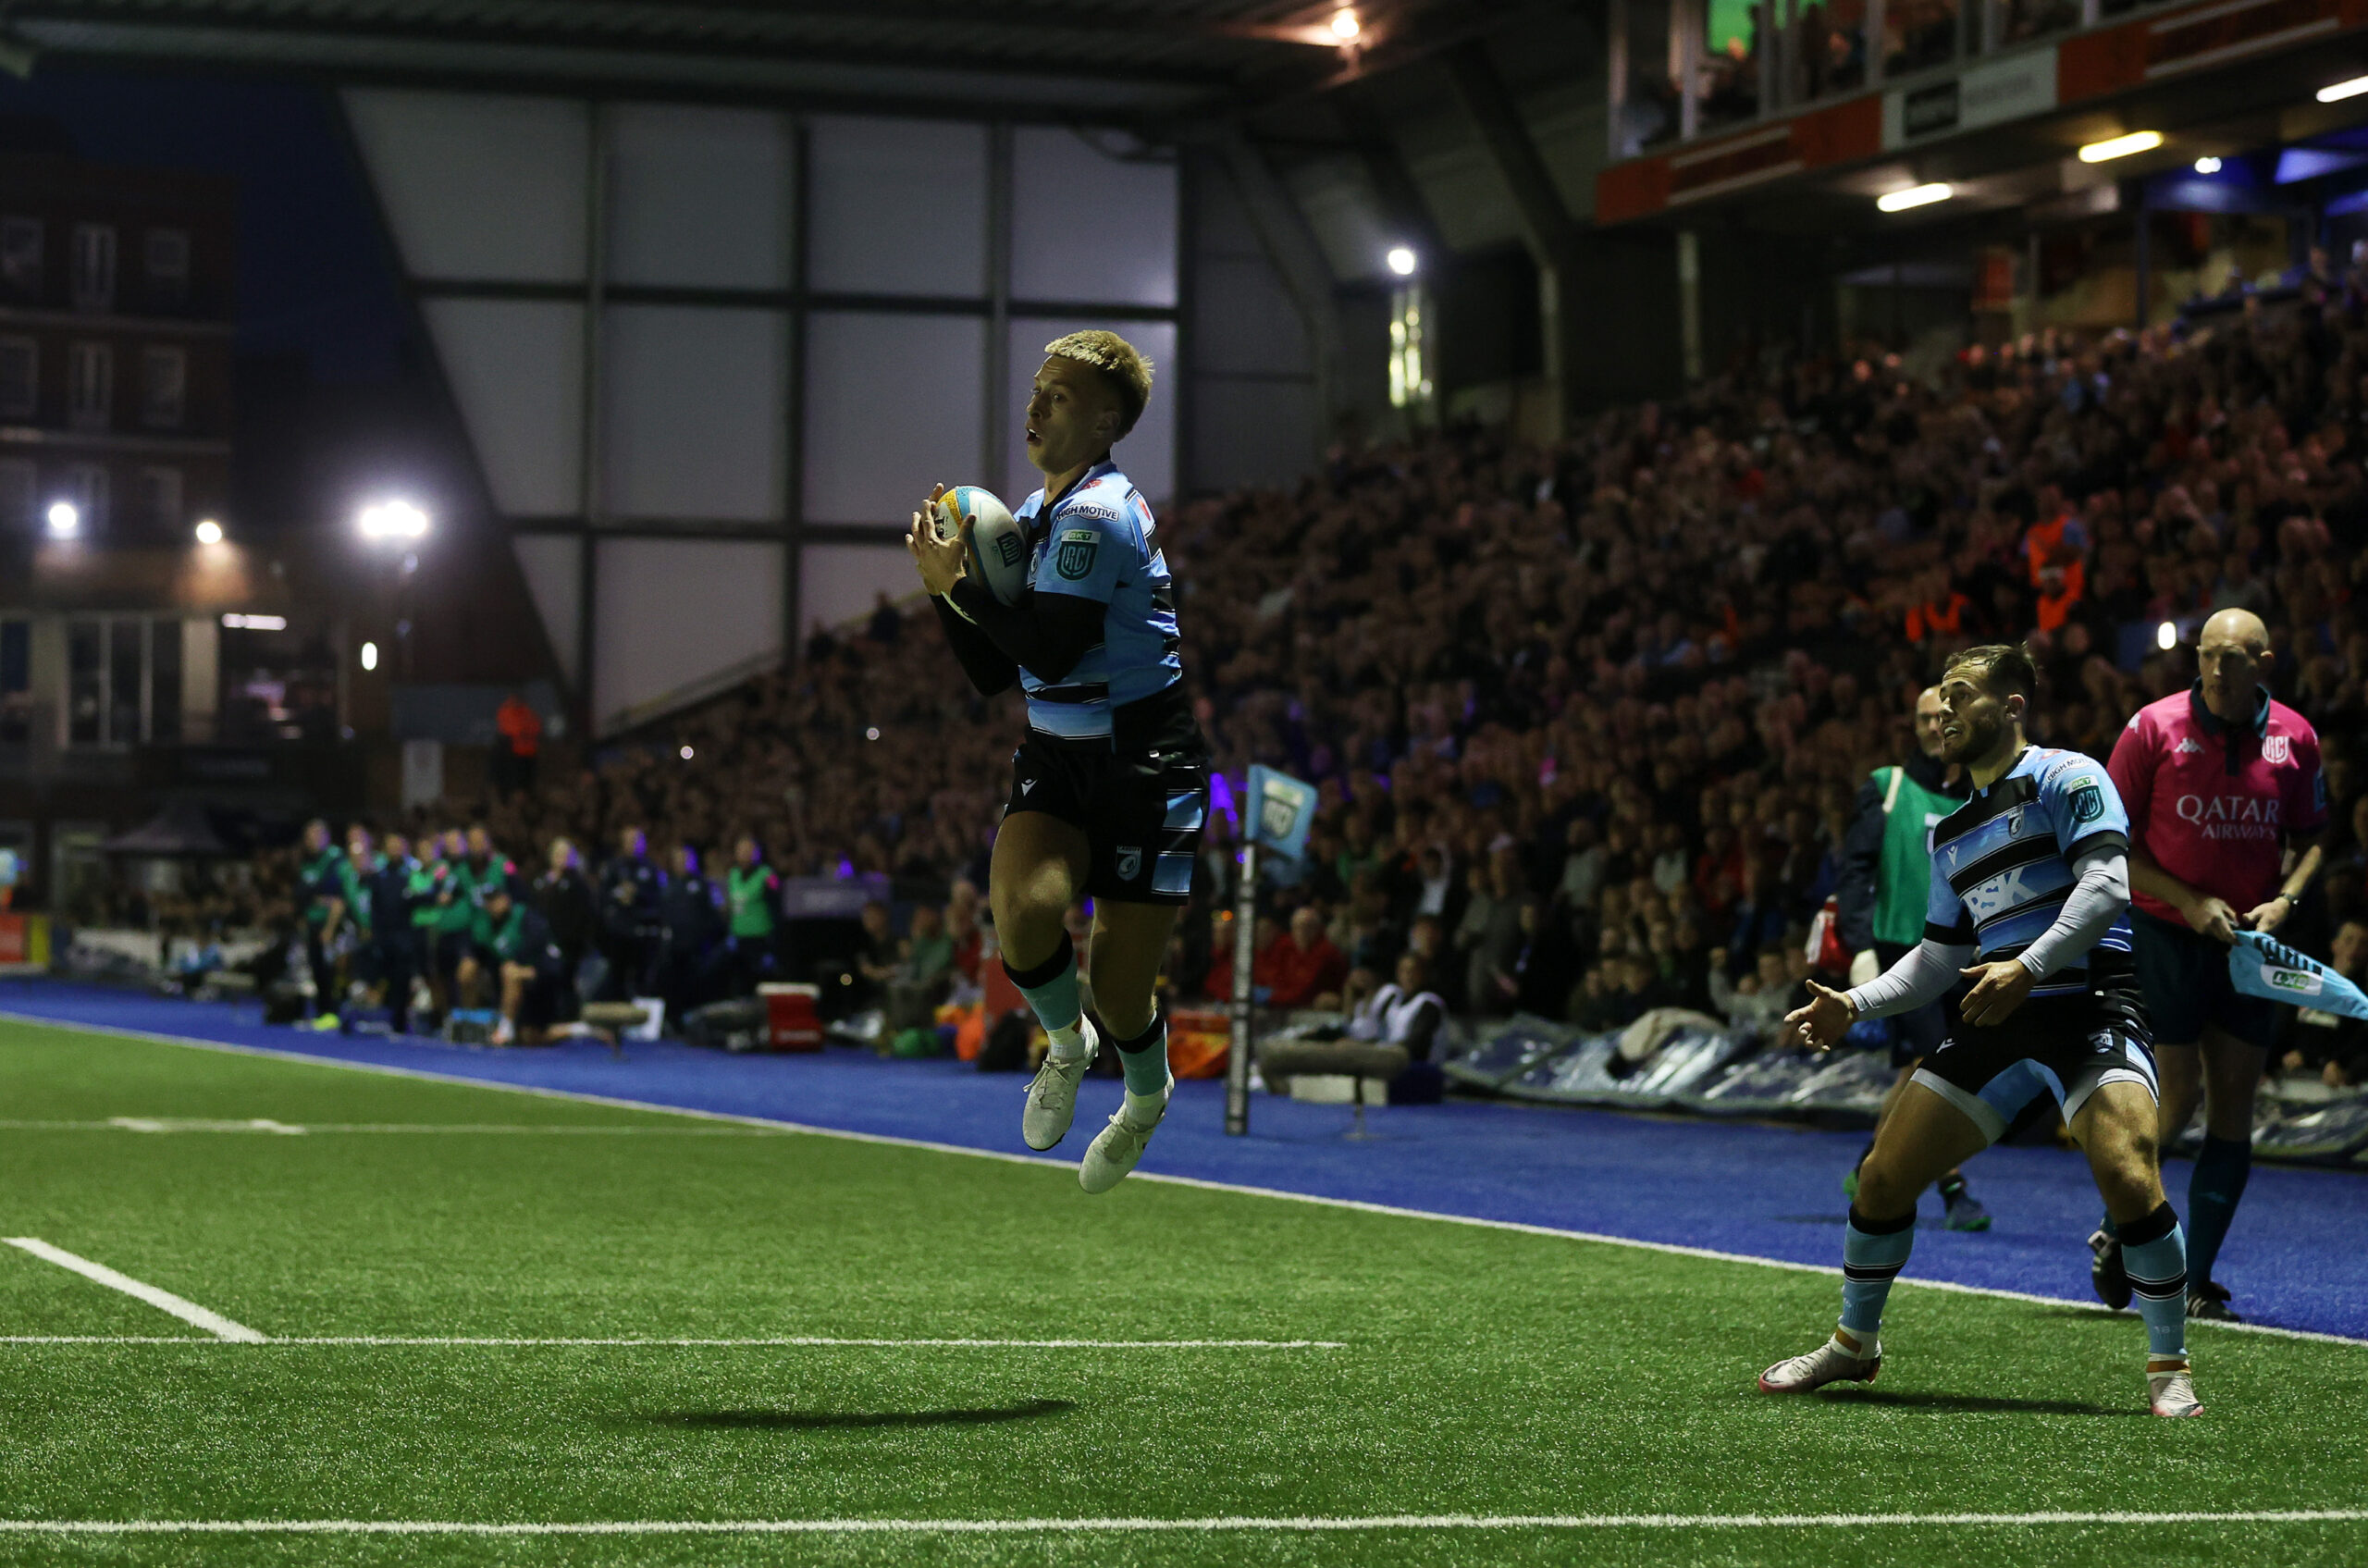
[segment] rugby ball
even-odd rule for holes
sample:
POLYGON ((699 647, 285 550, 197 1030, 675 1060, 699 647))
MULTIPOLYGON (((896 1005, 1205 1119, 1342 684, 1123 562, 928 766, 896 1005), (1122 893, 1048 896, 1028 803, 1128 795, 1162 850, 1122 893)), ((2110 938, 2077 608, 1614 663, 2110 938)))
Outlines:
POLYGON ((1004 605, 1016 604, 1028 585, 1028 544, 1024 527, 999 499, 982 487, 965 485, 949 488, 935 505, 934 527, 941 540, 958 536, 964 516, 972 520, 967 575, 982 586, 1004 605))

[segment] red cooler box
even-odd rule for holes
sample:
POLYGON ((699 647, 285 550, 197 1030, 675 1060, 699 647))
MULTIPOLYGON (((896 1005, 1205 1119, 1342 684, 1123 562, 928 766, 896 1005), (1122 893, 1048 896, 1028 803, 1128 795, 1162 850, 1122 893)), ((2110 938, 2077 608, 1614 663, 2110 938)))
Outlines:
POLYGON ((767 1044, 774 1052, 819 1052, 823 1048, 824 1035, 818 1010, 819 987, 810 983, 761 983, 757 989, 767 1008, 767 1044))

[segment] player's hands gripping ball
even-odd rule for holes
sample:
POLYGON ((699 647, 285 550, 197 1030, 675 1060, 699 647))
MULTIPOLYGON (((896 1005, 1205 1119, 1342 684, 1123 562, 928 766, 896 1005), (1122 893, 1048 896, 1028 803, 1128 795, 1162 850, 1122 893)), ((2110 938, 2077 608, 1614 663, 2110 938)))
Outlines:
POLYGON ((972 516, 960 516, 957 526, 950 531, 940 528, 939 520, 944 513, 940 503, 948 492, 948 487, 938 483, 914 515, 906 540, 927 593, 945 598, 964 574, 969 552, 969 532, 977 520, 972 516))

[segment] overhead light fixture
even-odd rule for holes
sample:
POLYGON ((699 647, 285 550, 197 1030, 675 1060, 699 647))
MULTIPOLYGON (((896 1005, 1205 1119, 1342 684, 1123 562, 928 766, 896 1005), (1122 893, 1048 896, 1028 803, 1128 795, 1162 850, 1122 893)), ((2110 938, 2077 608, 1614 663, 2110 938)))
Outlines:
POLYGON ((79 535, 81 521, 80 510, 69 501, 60 500, 50 505, 45 515, 47 531, 52 537, 69 538, 79 535))
POLYGON ((374 671, 377 668, 379 655, 376 644, 373 641, 364 641, 360 648, 360 667, 366 672, 374 671))
POLYGON ((1413 250, 1405 246, 1398 246, 1390 249, 1386 255, 1386 263, 1392 273, 1400 277, 1411 277, 1418 270, 1419 258, 1413 250))
POLYGON ((1343 6, 1335 12, 1329 22, 1329 31, 1336 39, 1344 43, 1353 42, 1362 34, 1362 22, 1353 7, 1343 6))
POLYGON ((360 532, 366 539, 417 539, 428 533, 429 520, 425 511, 406 500, 396 499, 373 503, 364 507, 358 516, 357 525, 360 532))
POLYGON ((196 542, 204 546, 219 545, 224 537, 224 532, 218 522, 210 518, 201 520, 195 525, 193 532, 196 542))
POLYGON ((2165 652, 2177 647, 2178 632, 2175 622, 2164 621, 2157 628, 2156 640, 2158 648, 2165 652))
POLYGON ((2206 155, 2196 159, 2193 165, 2194 172, 2200 175, 2208 176, 2219 173, 2223 166, 2222 161, 2218 156, 2206 155))
POLYGON ((221 625, 227 629, 236 629, 267 631, 283 631, 289 623, 284 616, 231 612, 221 616, 221 625))
POLYGON ((1953 186, 1945 182, 1929 182, 1881 194, 1876 199, 1879 209, 1886 213, 1894 213, 1949 200, 1955 193, 1953 186))
POLYGON ((2078 149, 2078 158, 2085 163, 2096 164, 2153 150, 2163 145, 2164 139, 2161 133, 2150 130, 2133 132, 2084 145, 2078 149))
POLYGON ((2346 80, 2318 90, 2315 95, 2319 103, 2334 103, 2368 93, 2368 75, 2346 80))

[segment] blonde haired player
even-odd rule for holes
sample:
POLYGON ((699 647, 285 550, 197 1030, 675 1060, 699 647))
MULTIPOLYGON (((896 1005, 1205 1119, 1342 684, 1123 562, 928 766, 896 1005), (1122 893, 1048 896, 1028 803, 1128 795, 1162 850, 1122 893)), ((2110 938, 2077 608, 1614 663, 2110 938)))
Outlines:
POLYGON ((1207 802, 1207 754, 1182 685, 1174 591, 1148 504, 1111 460, 1111 449, 1135 426, 1151 395, 1153 366, 1117 334, 1093 329, 1050 342, 1026 408, 1026 449, 1046 484, 1013 511, 1030 548, 1028 588, 1008 607, 965 574, 970 517, 956 536, 941 539, 932 519, 946 486, 934 487, 906 540, 959 662, 977 690, 991 696, 1018 682, 1027 695, 1029 731, 1015 755, 1013 787, 993 852, 989 893, 1005 969, 1046 1030, 1051 1047, 1025 1101, 1022 1138, 1034 1150, 1054 1148, 1071 1125, 1079 1082, 1102 1042, 1080 1008, 1077 959, 1063 917, 1081 895, 1094 901, 1090 949, 1092 996, 1125 1072, 1125 1101, 1086 1152, 1079 1174, 1087 1192, 1106 1192, 1137 1165, 1174 1088, 1153 989, 1178 908, 1187 901, 1207 802))

